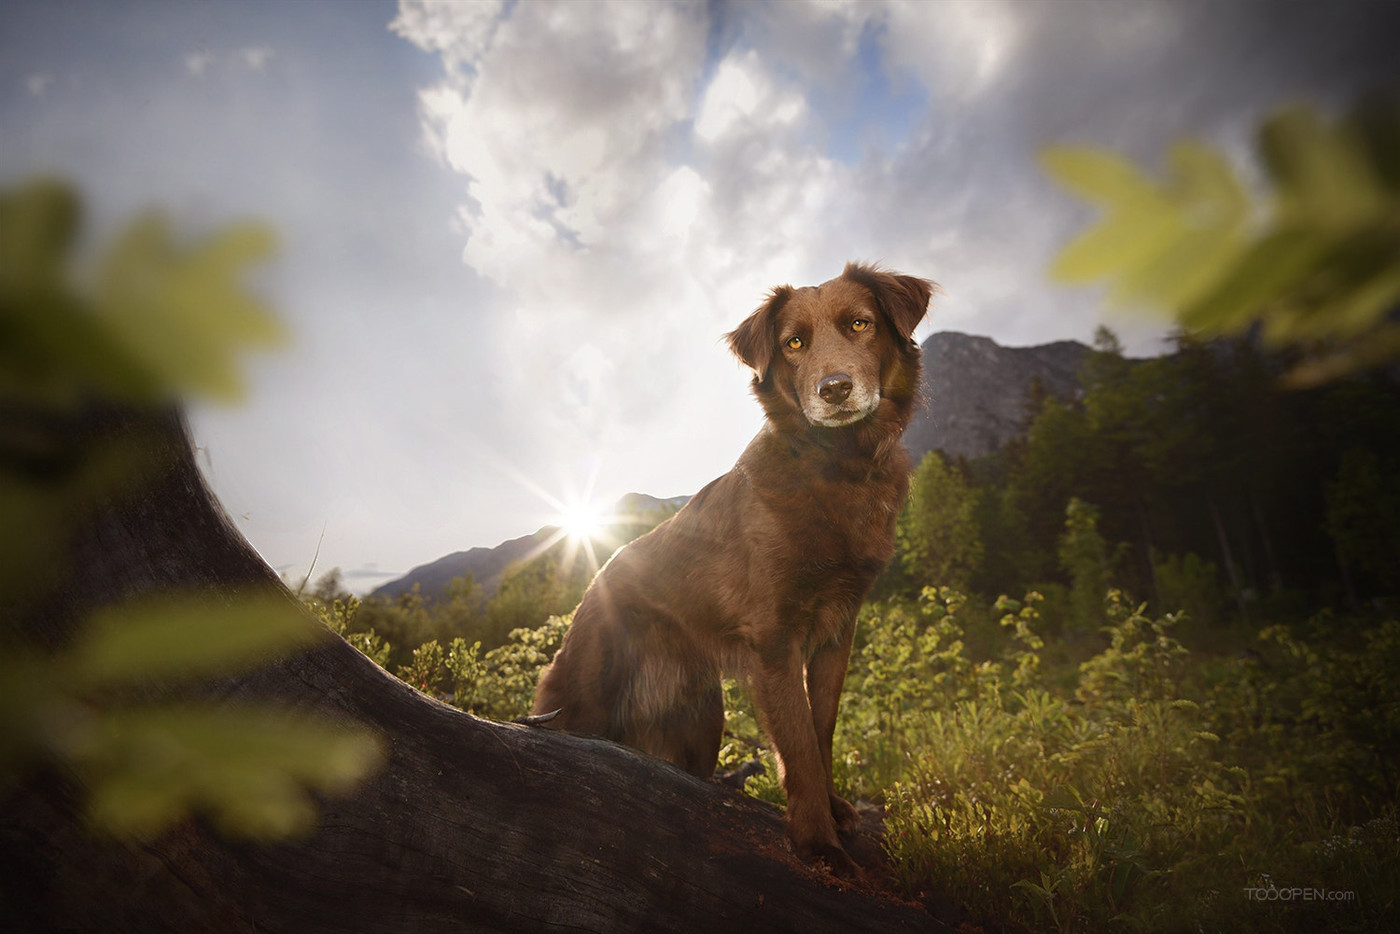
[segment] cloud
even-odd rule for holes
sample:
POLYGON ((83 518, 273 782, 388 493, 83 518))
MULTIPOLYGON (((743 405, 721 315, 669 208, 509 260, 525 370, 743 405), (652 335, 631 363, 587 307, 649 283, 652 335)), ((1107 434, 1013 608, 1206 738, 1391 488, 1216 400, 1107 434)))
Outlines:
MULTIPOLYGON (((269 63, 275 56, 275 51, 270 45, 261 44, 242 47, 228 54, 227 58, 242 65, 252 72, 263 73, 269 63)), ((203 78, 216 63, 220 62, 220 55, 206 49, 199 49, 184 54, 183 61, 186 72, 195 78, 203 78)))
POLYGON ((694 124, 694 133, 703 141, 712 144, 725 138, 740 135, 779 133, 797 123, 806 115, 806 104, 799 90, 795 88, 780 91, 762 66, 757 52, 751 49, 741 54, 727 56, 719 65, 705 90, 694 124))
POLYGON ((460 78, 462 69, 474 64, 488 46, 505 6, 504 0, 477 0, 469 3, 438 0, 401 0, 397 17, 390 23, 390 30, 427 51, 440 54, 448 73, 460 78))
POLYGON ((890 67, 907 69, 920 77, 921 83, 937 95, 964 100, 987 93, 1000 80, 1016 57, 1023 35, 1026 16, 1020 5, 997 0, 953 0, 936 4, 899 0, 886 6, 884 13, 884 41, 890 67))
POLYGON ((519 4, 499 22, 456 24, 416 5, 405 7, 394 29, 444 57, 445 79, 419 96, 428 146, 467 180, 458 218, 467 235, 463 256, 469 265, 514 296, 515 311, 496 327, 499 341, 523 351, 503 364, 512 397, 537 399, 574 441, 611 431, 608 412, 649 409, 648 394, 636 385, 638 367, 658 382, 668 377, 664 363, 600 364, 641 337, 659 334, 658 321, 706 315, 687 279, 684 245, 703 222, 710 192, 696 172, 671 160, 669 150, 689 125, 705 59, 706 25, 699 6, 626 4, 601 9, 589 4, 519 4))
MULTIPOLYGON (((776 283, 820 283, 850 259, 870 259, 941 281, 949 294, 934 305, 934 327, 979 332, 1014 345, 1090 336, 1103 316, 1094 293, 1054 288, 1044 278, 1050 259, 1083 220, 1072 200, 1055 190, 1034 161, 1038 147, 1053 141, 1085 141, 1154 156, 1168 140, 1196 128, 1238 127, 1276 98, 1275 83, 1308 57, 1282 46, 1241 81, 1237 49, 1248 48, 1259 7, 1216 17, 1182 4, 1144 3, 1125 15, 1112 3, 1059 6, 1007 2, 834 2, 763 4, 402 4, 392 30, 441 58, 442 78, 417 96, 424 145, 462 179, 457 213, 466 264, 500 288, 506 310, 483 336, 502 348, 495 368, 504 421, 539 427, 519 442, 541 463, 626 451, 601 481, 654 490, 692 489, 726 466, 756 424, 753 404, 738 389, 745 377, 718 342, 776 283)), ((1151 352, 1164 329, 1158 322, 1117 323, 1133 352, 1151 352)))
POLYGON ((25 88, 32 97, 42 97, 54 82, 54 78, 51 74, 37 73, 28 76, 25 80, 25 88))
MULTIPOLYGON (((882 259, 906 271, 938 276, 932 260, 946 256, 966 200, 955 187, 913 178, 908 151, 856 163, 833 158, 821 144, 827 128, 810 104, 805 77, 825 57, 828 71, 856 73, 867 29, 918 10, 856 4, 783 5, 781 11, 812 44, 769 41, 788 34, 769 7, 747 32, 716 49, 709 7, 692 4, 523 4, 495 9, 495 18, 417 3, 403 5, 393 30, 443 59, 444 78, 418 96, 424 139, 433 154, 464 177, 458 219, 465 234, 464 261, 507 293, 512 311, 493 324, 506 403, 544 422, 535 450, 547 461, 620 450, 637 451, 613 478, 618 485, 659 489, 668 477, 694 488, 728 465, 757 423, 756 409, 741 389, 747 377, 718 341, 777 283, 810 284, 832 277, 847 259, 882 259), (936 200, 921 193, 947 187, 948 197, 936 200)), ((967 73, 961 86, 975 89, 995 80, 1013 37, 972 54, 961 49, 975 22, 938 36, 958 57, 942 67, 967 73)))
POLYGON ((203 77, 209 68, 218 59, 214 54, 204 50, 197 50, 186 54, 183 59, 186 70, 192 77, 203 77))
POLYGON ((248 69, 255 72, 263 72, 267 64, 275 55, 274 50, 266 45, 245 47, 238 54, 248 69))

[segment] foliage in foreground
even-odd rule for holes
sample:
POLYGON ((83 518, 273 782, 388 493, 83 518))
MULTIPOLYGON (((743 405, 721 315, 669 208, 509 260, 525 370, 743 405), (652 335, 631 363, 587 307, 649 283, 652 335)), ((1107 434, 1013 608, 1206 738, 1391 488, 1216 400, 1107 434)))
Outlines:
POLYGON ((1203 336, 1242 334, 1256 327, 1269 345, 1298 347, 1307 355, 1288 375, 1294 386, 1316 385, 1366 368, 1384 365, 1400 357, 1400 327, 1394 315, 1400 291, 1400 93, 1377 92, 1362 98, 1344 119, 1330 122, 1305 105, 1285 108, 1267 118, 1257 132, 1257 151, 1270 191, 1262 204, 1256 204, 1223 155, 1197 142, 1181 141, 1168 152, 1168 177, 1159 184, 1120 155, 1087 148, 1055 147, 1041 158, 1050 174, 1070 191, 1105 210, 1102 220, 1067 246, 1057 259, 1052 274, 1071 283, 1108 279, 1116 301, 1161 306, 1184 328, 1203 336))
POLYGON ((38 181, 0 192, 0 428, 0 796, 32 782, 73 781, 92 829, 124 838, 148 839, 197 814, 229 837, 280 838, 311 829, 319 811, 314 795, 347 791, 383 760, 380 742, 364 729, 266 702, 217 703, 197 699, 209 682, 302 650, 327 636, 281 593, 165 593, 108 605, 79 619, 73 637, 57 648, 27 628, 33 617, 43 619, 71 568, 67 539, 90 512, 142 488, 167 469, 150 438, 94 433, 94 414, 115 411, 158 418, 173 404, 192 395, 234 401, 243 389, 237 358, 245 347, 273 344, 282 334, 275 319, 243 284, 250 267, 271 249, 270 233, 258 226, 230 227, 199 241, 185 241, 158 215, 148 214, 118 232, 87 268, 80 268, 81 201, 62 183, 38 181))

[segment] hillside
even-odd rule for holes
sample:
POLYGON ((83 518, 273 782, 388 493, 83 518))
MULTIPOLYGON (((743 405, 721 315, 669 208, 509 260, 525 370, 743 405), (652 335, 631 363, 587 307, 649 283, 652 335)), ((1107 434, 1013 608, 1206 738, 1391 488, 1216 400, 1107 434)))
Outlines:
MULTIPOLYGON (((487 598, 494 595, 509 568, 516 563, 547 547, 546 543, 559 532, 556 526, 545 526, 533 533, 509 540, 492 547, 475 547, 465 551, 458 551, 412 569, 403 576, 380 586, 369 594, 375 597, 393 598, 411 591, 416 584, 425 597, 443 593, 453 579, 471 574, 487 598)), ((654 524, 648 517, 657 517, 674 512, 688 500, 688 495, 663 499, 639 493, 629 493, 620 499, 613 509, 614 515, 639 517, 638 530, 642 531, 654 524)))

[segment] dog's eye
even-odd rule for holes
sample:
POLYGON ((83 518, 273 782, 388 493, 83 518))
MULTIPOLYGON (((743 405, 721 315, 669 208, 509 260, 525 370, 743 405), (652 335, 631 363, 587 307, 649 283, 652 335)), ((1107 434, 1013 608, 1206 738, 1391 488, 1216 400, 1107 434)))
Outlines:
POLYGON ((803 346, 803 342, 801 338, 797 336, 792 336, 784 343, 788 348, 795 350, 799 349, 803 346))
POLYGON ((859 332, 866 330, 870 325, 870 321, 866 319, 855 319, 850 326, 852 331, 859 332))

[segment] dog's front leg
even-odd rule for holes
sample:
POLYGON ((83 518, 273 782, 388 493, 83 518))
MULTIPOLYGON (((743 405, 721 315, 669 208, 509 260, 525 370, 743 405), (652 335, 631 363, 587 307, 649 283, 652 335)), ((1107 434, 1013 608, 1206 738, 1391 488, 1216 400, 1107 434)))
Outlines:
POLYGON ((814 723, 813 714, 803 682, 804 666, 800 647, 786 639, 778 643, 759 646, 757 669, 751 674, 751 688, 766 729, 777 750, 781 777, 787 796, 787 819, 789 835, 799 856, 806 860, 823 859, 839 874, 854 874, 857 870, 839 842, 830 807, 827 770, 823 768, 821 750, 814 723))
POLYGON ((843 628, 840 640, 818 648, 807 664, 806 681, 814 727, 827 785, 827 792, 831 813, 838 827, 845 829, 853 827, 859 822, 859 817, 852 805, 836 793, 832 772, 832 748, 834 729, 838 713, 840 696, 848 664, 854 630, 854 621, 850 621, 843 628))

